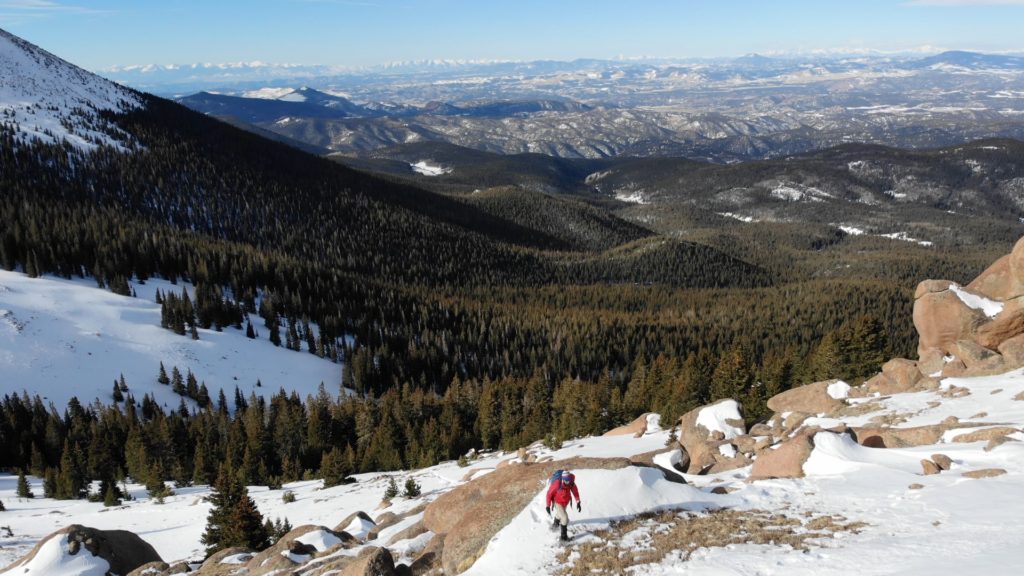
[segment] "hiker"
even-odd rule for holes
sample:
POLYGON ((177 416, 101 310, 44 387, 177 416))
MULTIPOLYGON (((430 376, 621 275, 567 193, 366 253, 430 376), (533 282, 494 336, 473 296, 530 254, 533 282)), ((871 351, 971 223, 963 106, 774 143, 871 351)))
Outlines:
POLYGON ((553 502, 555 514, 554 525, 560 525, 560 540, 564 542, 569 540, 567 532, 568 520, 567 508, 575 497, 577 512, 581 512, 581 503, 579 493, 575 481, 575 476, 566 470, 561 472, 557 480, 553 480, 548 489, 546 497, 546 512, 551 515, 553 502))

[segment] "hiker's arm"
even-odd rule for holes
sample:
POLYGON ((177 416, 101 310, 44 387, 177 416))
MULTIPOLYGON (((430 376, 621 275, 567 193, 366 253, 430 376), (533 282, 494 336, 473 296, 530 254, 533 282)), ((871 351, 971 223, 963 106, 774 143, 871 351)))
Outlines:
POLYGON ((578 503, 580 500, 579 492, 576 484, 574 482, 570 487, 570 489, 572 494, 575 498, 578 503))

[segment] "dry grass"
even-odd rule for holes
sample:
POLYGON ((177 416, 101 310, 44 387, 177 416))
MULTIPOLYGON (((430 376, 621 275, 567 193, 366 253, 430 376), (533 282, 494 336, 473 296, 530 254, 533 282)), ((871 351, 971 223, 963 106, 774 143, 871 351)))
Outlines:
POLYGON ((613 523, 609 528, 594 533, 599 542, 586 541, 569 547, 560 553, 559 564, 563 567, 557 574, 564 576, 582 576, 596 574, 624 574, 631 567, 659 562, 671 553, 678 551, 682 561, 687 561, 695 551, 701 548, 723 547, 736 544, 757 544, 789 547, 796 550, 808 550, 810 546, 817 545, 815 539, 830 538, 836 532, 858 532, 867 525, 861 522, 849 522, 841 516, 811 516, 803 519, 757 510, 719 510, 700 514, 672 511, 640 515, 634 518, 613 523))

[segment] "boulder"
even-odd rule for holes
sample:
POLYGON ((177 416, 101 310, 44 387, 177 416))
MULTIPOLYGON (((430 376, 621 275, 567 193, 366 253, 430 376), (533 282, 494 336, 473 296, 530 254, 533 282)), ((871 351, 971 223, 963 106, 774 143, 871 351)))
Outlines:
MULTIPOLYGON (((686 483, 685 478, 681 474, 687 471, 689 464, 689 457, 686 451, 677 446, 660 449, 644 453, 631 456, 629 459, 631 463, 638 466, 651 467, 656 467, 664 473, 667 480, 679 483, 686 483), (673 452, 679 452, 677 456, 678 460, 669 468, 663 466, 655 461, 655 457, 664 454, 669 454, 673 452)), ((674 459, 670 457, 666 458, 664 457, 659 459, 663 463, 667 461, 671 462, 674 459)))
POLYGON ((1022 334, 1003 341, 998 347, 998 351, 1003 358, 1006 364, 1008 369, 1024 366, 1024 334, 1022 334))
POLYGON ((605 433, 603 436, 623 436, 630 435, 636 437, 642 437, 646 432, 648 424, 648 419, 649 413, 645 413, 630 423, 613 429, 605 433))
POLYGON ((954 353, 964 364, 968 373, 972 375, 988 375, 1006 371, 1005 363, 1001 355, 973 341, 961 340, 954 344, 954 353))
POLYGON ((922 467, 924 475, 931 475, 938 474, 942 470, 936 463, 928 459, 924 459, 920 462, 922 467))
POLYGON ((226 565, 222 564, 224 559, 232 556, 247 554, 250 561, 256 552, 240 547, 230 547, 219 551, 208 557, 200 566, 199 573, 204 574, 217 574, 221 572, 225 572, 229 568, 233 571, 239 567, 236 565, 226 565))
MULTIPOLYGON (((676 425, 679 432, 679 443, 685 451, 689 458, 688 473, 695 474, 705 473, 718 462, 715 455, 719 453, 718 446, 725 441, 725 435, 719 430, 710 430, 698 422, 705 410, 719 410, 725 408, 738 411, 738 405, 732 399, 725 399, 718 402, 697 408, 688 412, 681 417, 676 425), (733 406, 719 406, 731 402, 733 406), (721 440, 713 440, 714 436, 721 440)), ((742 419, 726 419, 724 423, 735 430, 729 435, 735 436, 738 430, 740 435, 745 432, 745 425, 742 419)))
POLYGON ((900 358, 894 358, 882 365, 882 372, 893 384, 892 388, 888 391, 881 392, 883 394, 890 394, 912 390, 915 386, 924 376, 918 368, 918 363, 911 360, 900 358))
POLYGON ((435 573, 440 566, 444 542, 444 535, 435 535, 420 552, 410 565, 410 572, 415 576, 420 576, 429 573, 435 573))
POLYGON ((1005 436, 991 438, 983 449, 985 452, 989 452, 1002 445, 1008 442, 1017 442, 1018 440, 1005 436))
MULTIPOLYGON (((334 531, 340 533, 344 532, 348 535, 348 532, 346 532, 357 518, 367 523, 377 525, 369 515, 362 511, 357 511, 346 516, 339 524, 335 526, 334 531)), ((350 533, 349 537, 353 537, 350 533)))
POLYGON ((957 424, 942 424, 905 428, 873 427, 853 427, 854 436, 858 443, 866 447, 881 448, 901 448, 937 444, 946 430, 957 427, 957 424))
POLYGON ((749 436, 771 436, 773 432, 772 427, 764 423, 757 423, 752 426, 748 432, 749 436))
POLYGON ((980 327, 976 336, 976 341, 985 348, 996 349, 1003 342, 1013 337, 1024 334, 1024 298, 1018 297, 1004 303, 1003 310, 988 322, 980 327))
POLYGON ((442 564, 446 574, 458 574, 471 566, 483 551, 492 537, 515 517, 546 484, 555 469, 620 469, 633 465, 627 458, 578 458, 542 463, 530 463, 506 467, 457 487, 439 497, 427 506, 423 520, 427 529, 444 537, 442 564))
POLYGON ((945 355, 941 350, 934 348, 924 350, 919 348, 919 358, 917 362, 917 368, 923 375, 928 376, 940 373, 945 364, 945 355))
POLYGON ((944 454, 938 453, 932 455, 931 459, 942 471, 946 471, 950 470, 952 464, 952 460, 944 454))
POLYGON ((998 468, 990 468, 986 469, 982 469, 964 472, 962 474, 964 477, 976 479, 994 477, 1006 474, 1006 470, 998 468))
POLYGON ((152 563, 162 563, 162 559, 151 545, 132 532, 120 530, 102 530, 75 524, 53 532, 42 539, 23 557, 0 572, 7 573, 27 573, 36 557, 44 547, 49 547, 54 539, 67 538, 66 553, 71 555, 86 554, 104 559, 109 566, 108 573, 119 574, 127 574, 144 565, 152 563))
POLYGON ((926 352, 936 349, 945 354, 953 351, 953 347, 957 341, 968 340, 987 319, 981 311, 969 307, 954 293, 950 290, 951 282, 939 280, 927 280, 920 283, 915 293, 915 300, 913 310, 913 321, 919 336, 919 356, 923 357, 926 352))
POLYGON ((828 394, 828 387, 839 380, 829 380, 805 385, 791 389, 776 395, 769 399, 767 404, 770 409, 777 413, 794 412, 799 412, 807 414, 813 414, 830 413, 844 405, 843 401, 834 398, 828 394))
POLYGON ((160 561, 153 561, 155 562, 150 562, 136 568, 127 574, 127 576, 152 576, 156 575, 163 576, 169 573, 170 567, 167 563, 160 561))
POLYGON ((802 433, 774 447, 760 451, 755 459, 749 480, 756 480, 772 478, 800 478, 804 476, 802 467, 812 452, 814 447, 812 435, 802 433))
POLYGON ((366 547, 354 561, 349 564, 340 572, 340 576, 396 576, 394 561, 390 552, 386 548, 374 547, 366 547))
POLYGON ((995 300, 1004 300, 1024 294, 1024 285, 1013 274, 1010 263, 1011 255, 1006 255, 999 258, 965 287, 971 292, 995 300))
POLYGON ((428 531, 421 520, 398 532, 391 537, 386 544, 386 546, 391 546, 400 541, 414 538, 428 532, 428 531))
POLYGON ((1016 243, 1009 256, 1009 266, 1011 274, 1015 282, 1011 287, 1011 293, 1009 297, 1019 296, 1024 294, 1024 268, 1024 238, 1020 238, 1016 243))
POLYGON ((1006 426, 997 426, 999 427, 986 428, 966 433, 953 437, 952 441, 955 443, 965 443, 985 441, 990 441, 994 439, 1008 436, 1019 431, 1018 429, 1006 426))

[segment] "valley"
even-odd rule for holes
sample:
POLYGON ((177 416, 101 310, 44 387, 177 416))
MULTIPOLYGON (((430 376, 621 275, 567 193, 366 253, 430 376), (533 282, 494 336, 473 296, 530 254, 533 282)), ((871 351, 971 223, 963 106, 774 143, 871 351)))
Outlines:
MULTIPOLYGON (((727 57, 420 60, 361 66, 264 63, 119 65, 95 74, 11 32, 0 12, 0 274, 0 574, 101 576, 288 574, 319 575, 787 573, 1018 573, 1024 566, 1017 542, 1024 411, 1024 58, 1015 53, 940 49, 797 51, 727 57), (576 474, 581 490, 561 532, 552 530, 547 486, 563 487, 565 469, 576 474), (865 566, 864 557, 880 554, 890 560, 865 566)), ((100 24, 131 15, 41 2, 17 28, 73 14, 100 24)), ((368 11, 376 6, 319 2, 290 5, 288 11, 368 11)))

